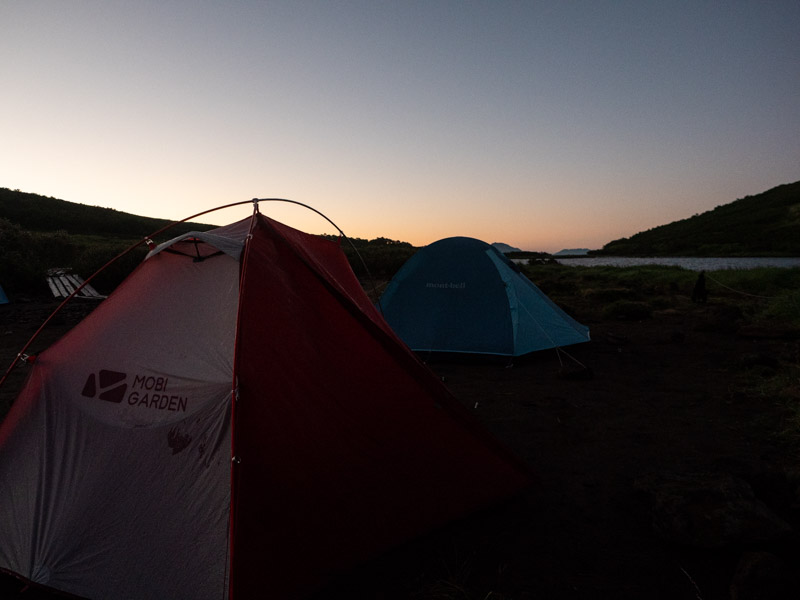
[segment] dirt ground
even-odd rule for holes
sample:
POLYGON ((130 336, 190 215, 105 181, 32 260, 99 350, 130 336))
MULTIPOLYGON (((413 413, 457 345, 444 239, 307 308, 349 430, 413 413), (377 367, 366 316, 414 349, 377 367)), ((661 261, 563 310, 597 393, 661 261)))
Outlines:
MULTIPOLYGON (((789 332, 742 328, 735 315, 712 302, 693 306, 688 300, 683 308, 666 310, 640 321, 606 321, 579 314, 574 315, 591 328, 592 342, 567 348, 570 358, 549 350, 513 363, 428 359, 428 365, 491 432, 530 465, 538 480, 526 493, 395 549, 342 577, 318 596, 318 600, 334 598, 457 598, 483 600, 634 598, 694 599, 800 597, 791 574, 800 572, 797 532, 800 527, 800 497, 797 492, 797 438, 786 429, 798 425, 786 403, 764 391, 800 357, 800 340, 789 332), (705 548, 665 541, 654 529, 651 500, 640 486, 648 477, 692 473, 731 474, 749 483, 756 497, 793 527, 793 532, 778 539, 705 548), (771 556, 781 572, 759 593, 733 585, 743 557, 756 554, 771 556)), ((48 301, 0 306, 0 363, 4 368, 55 306, 48 301)), ((78 303, 57 319, 32 350, 37 351, 59 336, 90 309, 78 303)), ((0 414, 4 414, 24 375, 20 368, 0 392, 0 414)))
POLYGON ((796 531, 800 525, 796 439, 785 429, 798 426, 787 404, 762 392, 789 365, 799 365, 800 346, 793 332, 743 327, 726 306, 693 305, 687 300, 685 310, 667 310, 639 322, 578 319, 591 327, 592 342, 565 349, 574 360, 546 351, 514 364, 432 360, 428 363, 452 391, 498 437, 529 464, 539 481, 524 495, 382 558, 321 598, 336 598, 346 589, 348 597, 379 598, 550 599, 637 598, 691 599, 798 598, 800 593, 794 574, 800 573, 796 531), (641 486, 648 478, 692 474, 703 476, 731 475, 749 483, 758 499, 792 525, 795 532, 778 540, 732 543, 709 549, 665 541, 653 528, 652 502, 641 486), (770 558, 760 567, 747 564, 752 557, 770 558))

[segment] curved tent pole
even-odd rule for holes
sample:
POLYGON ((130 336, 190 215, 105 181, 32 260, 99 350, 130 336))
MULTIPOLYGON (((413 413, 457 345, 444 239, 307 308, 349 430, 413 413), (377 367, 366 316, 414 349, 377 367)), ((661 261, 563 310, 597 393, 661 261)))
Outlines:
POLYGON ((50 315, 34 333, 31 337, 17 354, 8 368, 0 379, 0 388, 4 384, 11 372, 21 360, 27 360, 26 352, 35 341, 44 329, 63 308, 69 302, 87 285, 97 276, 107 268, 143 244, 151 244, 153 238, 180 224, 219 210, 252 203, 254 207, 254 212, 258 212, 258 202, 281 202, 298 205, 312 211, 322 217, 336 229, 342 237, 346 239, 358 257, 375 289, 375 283, 362 257, 348 236, 328 217, 313 207, 297 201, 279 198, 255 198, 246 201, 241 201, 220 206, 200 212, 180 220, 172 222, 163 227, 127 248, 110 260, 89 277, 59 304, 50 315))
POLYGON ((35 341, 44 329, 61 310, 87 285, 97 276, 107 268, 143 244, 152 244, 152 238, 165 232, 177 225, 215 211, 240 205, 253 203, 254 199, 224 205, 192 215, 181 220, 172 222, 127 248, 107 262, 88 278, 61 302, 35 332, 18 353, 0 380, 0 388, 20 361, 29 359, 25 353, 35 341))
MULTIPOLYGON (((0 380, 0 388, 4 384, 10 374, 20 361, 26 361, 30 358, 25 353, 55 316, 87 285, 91 282, 102 272, 110 266, 143 244, 154 248, 153 238, 180 224, 219 210, 252 203, 254 207, 248 239, 252 234, 253 218, 259 211, 259 202, 282 202, 297 205, 308 209, 322 217, 337 230, 341 237, 346 239, 359 259, 375 289, 375 283, 363 258, 351 240, 338 225, 320 211, 306 204, 292 200, 276 198, 253 199, 251 200, 236 202, 200 212, 180 220, 172 222, 133 244, 111 259, 89 277, 59 304, 50 315, 39 327, 18 353, 0 380)), ((231 569, 231 562, 234 520, 235 480, 233 467, 231 473, 231 513, 229 525, 231 534, 230 543, 227 549, 228 553, 227 568, 231 569)), ((232 395, 231 428, 235 426, 234 410, 238 393, 236 377, 234 377, 232 395)), ((237 460, 233 445, 235 438, 232 429, 231 434, 231 446, 232 468, 237 460)), ((247 260, 245 255, 242 260, 247 260)))
POLYGON ((363 258, 352 241, 333 221, 320 211, 304 203, 292 200, 276 198, 267 198, 265 199, 253 199, 253 202, 283 202, 297 205, 310 210, 323 218, 338 231, 341 236, 347 241, 359 260, 372 286, 375 297, 378 310, 383 314, 382 308, 380 304, 380 299, 377 292, 377 286, 363 258))

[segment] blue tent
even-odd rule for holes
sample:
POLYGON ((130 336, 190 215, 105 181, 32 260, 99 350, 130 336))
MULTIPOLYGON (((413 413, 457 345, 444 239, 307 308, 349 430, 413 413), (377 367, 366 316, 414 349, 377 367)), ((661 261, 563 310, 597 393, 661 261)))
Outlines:
POLYGON ((569 316, 546 296, 508 259, 491 245, 477 239, 465 237, 453 237, 440 240, 421 249, 405 263, 390 282, 380 301, 385 320, 412 350, 518 356, 535 351, 589 341, 589 330, 569 316))
POLYGON ((8 298, 2 288, 2 286, 0 286, 0 304, 5 304, 9 302, 8 298))

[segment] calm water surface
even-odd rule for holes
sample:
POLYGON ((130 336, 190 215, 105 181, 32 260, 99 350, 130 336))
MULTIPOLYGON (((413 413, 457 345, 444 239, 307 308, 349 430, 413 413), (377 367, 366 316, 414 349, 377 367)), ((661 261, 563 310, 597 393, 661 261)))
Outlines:
POLYGON ((705 258, 677 257, 584 257, 580 258, 557 258, 557 263, 573 266, 613 266, 622 267, 648 265, 658 265, 679 266, 686 269, 696 271, 706 270, 708 271, 728 269, 749 269, 763 267, 800 268, 800 257, 705 258))

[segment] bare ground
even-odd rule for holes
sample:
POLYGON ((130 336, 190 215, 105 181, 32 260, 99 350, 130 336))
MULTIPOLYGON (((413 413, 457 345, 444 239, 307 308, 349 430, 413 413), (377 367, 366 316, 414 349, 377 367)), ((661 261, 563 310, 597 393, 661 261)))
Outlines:
MULTIPOLYGON (((319 598, 448 598, 494 600, 621 598, 722 599, 800 597, 793 574, 800 572, 797 532, 800 527, 800 496, 797 484, 797 420, 792 406, 771 391, 799 361, 800 343, 793 331, 746 328, 723 304, 694 305, 687 301, 640 321, 605 321, 589 313, 574 315, 591 327, 593 342, 568 348, 570 358, 549 350, 515 362, 455 361, 422 357, 457 397, 501 440, 529 464, 537 478, 535 485, 517 497, 402 546, 339 578, 319 598), (725 472, 748 482, 757 498, 793 527, 793 532, 780 538, 704 547, 665 541, 654 529, 651 500, 640 483, 652 475, 725 472), (761 590, 733 584, 741 578, 741 560, 749 556, 768 556, 777 573, 767 573, 761 590)), ((4 369, 56 304, 43 301, 0 306, 0 362, 4 369)), ((90 310, 90 305, 73 304, 53 323, 31 349, 36 352, 61 335, 90 310)), ((17 369, 0 392, 0 415, 4 414, 22 382, 24 369, 17 369)))
POLYGON ((588 370, 553 352, 543 352, 515 364, 432 360, 428 363, 452 391, 501 440, 526 461, 539 481, 524 495, 383 557, 320 597, 374 598, 555 599, 630 598, 699 599, 798 598, 800 593, 795 574, 800 572, 797 532, 800 520, 796 409, 768 391, 780 385, 795 386, 790 392, 797 401, 800 381, 781 384, 786 371, 799 365, 800 349, 795 331, 743 326, 735 312, 723 305, 694 305, 686 298, 679 309, 666 310, 642 321, 604 321, 587 316, 581 321, 591 326, 593 342, 565 349, 588 370), (794 533, 779 538, 753 541, 758 535, 709 548, 666 541, 653 527, 652 499, 645 491, 647 479, 692 474, 734 476, 750 485, 757 499, 794 527, 794 533))

